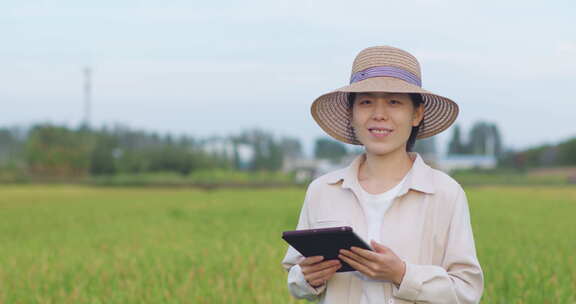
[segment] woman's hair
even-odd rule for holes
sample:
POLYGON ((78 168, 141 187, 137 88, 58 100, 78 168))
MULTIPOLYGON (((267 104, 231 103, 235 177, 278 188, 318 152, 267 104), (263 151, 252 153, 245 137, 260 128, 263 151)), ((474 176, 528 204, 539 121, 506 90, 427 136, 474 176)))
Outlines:
MULTIPOLYGON (((411 152, 414 146, 419 129, 424 126, 424 118, 417 127, 412 127, 411 133, 407 142, 406 149, 407 152, 411 152)), ((413 105, 416 110, 420 105, 425 103, 424 102, 421 94, 416 93, 408 93, 412 101, 413 105)), ((352 109, 355 101, 356 93, 352 92, 348 94, 348 108, 351 118, 352 116, 352 109)), ((355 136, 354 132, 351 133, 355 136)))

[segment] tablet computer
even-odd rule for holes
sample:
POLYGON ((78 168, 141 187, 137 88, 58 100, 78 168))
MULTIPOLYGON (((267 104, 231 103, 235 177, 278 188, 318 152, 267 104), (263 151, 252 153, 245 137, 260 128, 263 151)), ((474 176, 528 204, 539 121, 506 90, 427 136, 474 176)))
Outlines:
POLYGON ((336 272, 356 271, 353 267, 338 258, 339 250, 344 249, 349 250, 353 246, 373 251, 373 249, 356 234, 350 226, 341 226, 337 227, 295 230, 289 231, 283 231, 282 238, 301 254, 306 257, 319 255, 324 256, 324 261, 332 259, 339 259, 342 266, 336 272))

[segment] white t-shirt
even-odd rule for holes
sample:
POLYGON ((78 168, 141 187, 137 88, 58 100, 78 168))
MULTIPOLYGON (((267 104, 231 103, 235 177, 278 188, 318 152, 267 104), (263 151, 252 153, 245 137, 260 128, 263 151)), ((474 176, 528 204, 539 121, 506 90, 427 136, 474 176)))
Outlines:
MULTIPOLYGON (((383 216, 393 200, 397 195, 408 174, 408 172, 401 181, 394 187, 383 193, 375 194, 371 194, 367 192, 357 183, 357 188, 361 191, 359 199, 366 216, 368 231, 368 244, 372 238, 381 244, 380 228, 383 216)), ((380 303, 385 295, 382 282, 390 282, 387 280, 374 280, 358 271, 352 272, 362 280, 363 293, 360 304, 365 304, 380 303)), ((289 282, 298 282, 298 286, 304 290, 314 289, 314 287, 310 286, 302 273, 299 265, 295 265, 289 272, 289 282)), ((358 183, 357 179, 354 180, 358 183)))
MULTIPOLYGON (((407 173, 397 185, 385 192, 377 194, 371 194, 367 192, 358 184, 357 187, 360 191, 360 202, 364 211, 367 220, 368 234, 368 242, 370 245, 370 240, 374 240, 381 244, 381 237, 380 233, 382 220, 385 213, 390 206, 393 200, 397 195, 408 174, 407 173)), ((383 282, 390 282, 387 280, 374 280, 355 270, 354 274, 363 280, 362 282, 363 292, 361 300, 361 304, 380 303, 384 297, 383 282)))

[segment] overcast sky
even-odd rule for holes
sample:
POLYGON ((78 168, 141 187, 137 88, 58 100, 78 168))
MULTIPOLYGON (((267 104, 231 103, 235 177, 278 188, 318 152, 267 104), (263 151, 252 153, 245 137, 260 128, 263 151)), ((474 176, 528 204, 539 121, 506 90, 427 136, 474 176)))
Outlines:
MULTIPOLYGON (((0 126, 24 125, 47 121, 76 127, 83 117, 82 98, 82 68, 93 67, 93 95, 92 124, 98 126, 120 122, 134 128, 194 136, 225 135, 251 127, 266 128, 275 134, 300 137, 309 153, 314 138, 325 135, 310 116, 310 104, 319 95, 347 84, 353 59, 360 50, 373 45, 389 45, 401 48, 415 55, 421 63, 423 88, 451 98, 460 105, 458 121, 466 134, 473 122, 481 120, 497 123, 506 146, 516 149, 547 143, 555 143, 576 135, 576 99, 571 91, 576 85, 576 1, 570 1, 357 1, 109 1, 10 1, 0 1, 0 100, 2 107, 0 126)), ((452 127, 437 136, 441 152, 453 131, 452 127)))

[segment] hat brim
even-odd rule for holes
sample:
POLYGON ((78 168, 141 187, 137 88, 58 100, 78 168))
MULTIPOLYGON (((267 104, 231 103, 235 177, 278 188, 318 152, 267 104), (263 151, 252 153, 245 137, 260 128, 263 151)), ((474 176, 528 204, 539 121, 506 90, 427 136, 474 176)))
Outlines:
POLYGON ((350 113, 348 109, 348 102, 347 97, 349 93, 368 92, 411 93, 419 93, 423 98, 425 107, 423 124, 420 128, 416 138, 419 139, 430 137, 439 133, 451 126, 458 116, 459 108, 457 104, 449 98, 433 93, 400 79, 392 77, 372 77, 351 84, 322 95, 313 101, 311 108, 311 114, 320 127, 329 135, 338 140, 347 143, 357 145, 363 145, 356 138, 350 128, 350 113))

